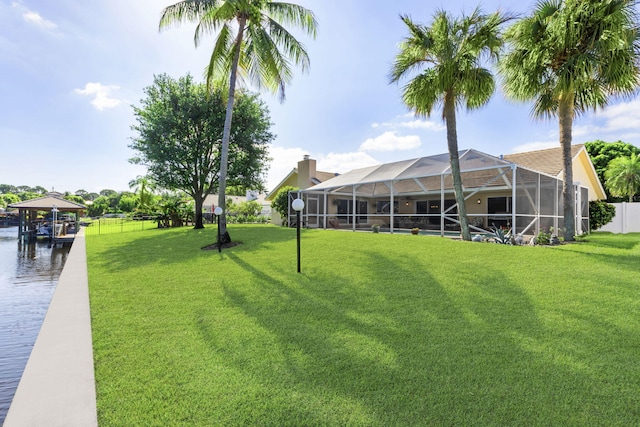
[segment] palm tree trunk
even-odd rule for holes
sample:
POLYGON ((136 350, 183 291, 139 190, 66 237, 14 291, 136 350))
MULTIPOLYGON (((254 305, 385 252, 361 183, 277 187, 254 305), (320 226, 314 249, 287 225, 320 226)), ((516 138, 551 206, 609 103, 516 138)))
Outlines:
POLYGON ((200 229, 204 228, 203 219, 203 215, 202 211, 204 198, 200 193, 194 197, 195 212, 194 215, 194 229, 200 229))
POLYGON ((451 94, 445 94, 444 114, 447 130, 447 141, 453 181, 455 198, 458 209, 458 214, 460 222, 462 239, 466 241, 471 240, 464 197, 458 153, 457 133, 455 109, 455 103, 451 94))
POLYGON ((230 243, 231 239, 226 226, 226 185, 228 165, 228 155, 232 117, 235 95, 235 90, 237 75, 237 71, 246 21, 246 17, 241 16, 238 23, 239 27, 237 36, 234 45, 234 54, 231 68, 229 84, 229 89, 223 133, 221 145, 221 154, 219 178, 218 199, 218 206, 222 208, 223 212, 220 218, 220 241, 218 244, 230 243))
POLYGON ((565 241, 574 241, 575 227, 575 196, 573 186, 572 153, 571 154, 572 136, 572 127, 574 115, 573 101, 574 102, 573 96, 570 95, 565 97, 561 97, 559 101, 559 111, 558 109, 559 125, 560 141, 562 152, 564 171, 563 196, 564 218, 564 237, 565 241))

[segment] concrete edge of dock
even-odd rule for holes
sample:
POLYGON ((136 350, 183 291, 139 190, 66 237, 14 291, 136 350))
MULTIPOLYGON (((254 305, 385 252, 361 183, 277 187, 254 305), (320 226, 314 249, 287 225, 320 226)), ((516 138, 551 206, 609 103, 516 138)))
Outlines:
POLYGON ((85 239, 83 229, 76 237, 62 271, 48 310, 5 420, 3 427, 58 426, 63 427, 87 427, 98 426, 89 299, 85 239))

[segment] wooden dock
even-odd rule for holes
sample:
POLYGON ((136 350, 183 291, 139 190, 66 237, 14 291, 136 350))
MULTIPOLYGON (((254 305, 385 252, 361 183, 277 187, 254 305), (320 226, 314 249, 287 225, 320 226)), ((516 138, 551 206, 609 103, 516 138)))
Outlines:
POLYGON ((64 245, 66 243, 73 243, 75 238, 75 234, 70 234, 66 235, 62 235, 54 237, 51 240, 50 247, 54 247, 58 244, 64 245))

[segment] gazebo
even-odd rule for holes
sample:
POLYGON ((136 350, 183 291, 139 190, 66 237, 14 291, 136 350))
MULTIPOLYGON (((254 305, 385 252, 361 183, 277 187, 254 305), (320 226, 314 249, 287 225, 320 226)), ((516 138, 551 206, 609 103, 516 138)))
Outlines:
POLYGON ((18 209, 19 213, 19 218, 18 237, 21 241, 30 242, 36 240, 38 227, 43 221, 37 217, 39 210, 53 213, 50 236, 53 244, 57 243, 72 242, 79 225, 79 214, 87 208, 84 205, 64 199, 61 197, 51 193, 44 197, 28 200, 8 205, 8 208, 18 209))
MULTIPOLYGON (((431 156, 356 169, 291 195, 305 200, 303 222, 307 227, 353 229, 365 229, 377 226, 390 232, 417 229, 436 234, 459 234, 460 226, 454 194, 448 154, 431 156)), ((563 223, 562 179, 521 165, 515 162, 470 149, 458 152, 467 213, 472 232, 484 233, 494 226, 512 230, 514 235, 534 235, 543 230, 558 229, 563 223)), ((576 235, 589 230, 588 208, 589 190, 584 186, 574 182, 576 225, 576 235)))

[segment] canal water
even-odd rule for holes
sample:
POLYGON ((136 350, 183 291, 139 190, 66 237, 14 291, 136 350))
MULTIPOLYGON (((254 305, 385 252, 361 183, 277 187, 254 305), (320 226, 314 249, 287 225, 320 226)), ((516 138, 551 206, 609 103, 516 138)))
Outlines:
POLYGON ((17 237, 18 231, 17 227, 0 228, 0 425, 2 425, 39 331, 55 289, 59 277, 69 252, 69 247, 49 248, 45 241, 31 244, 20 244, 17 237))

